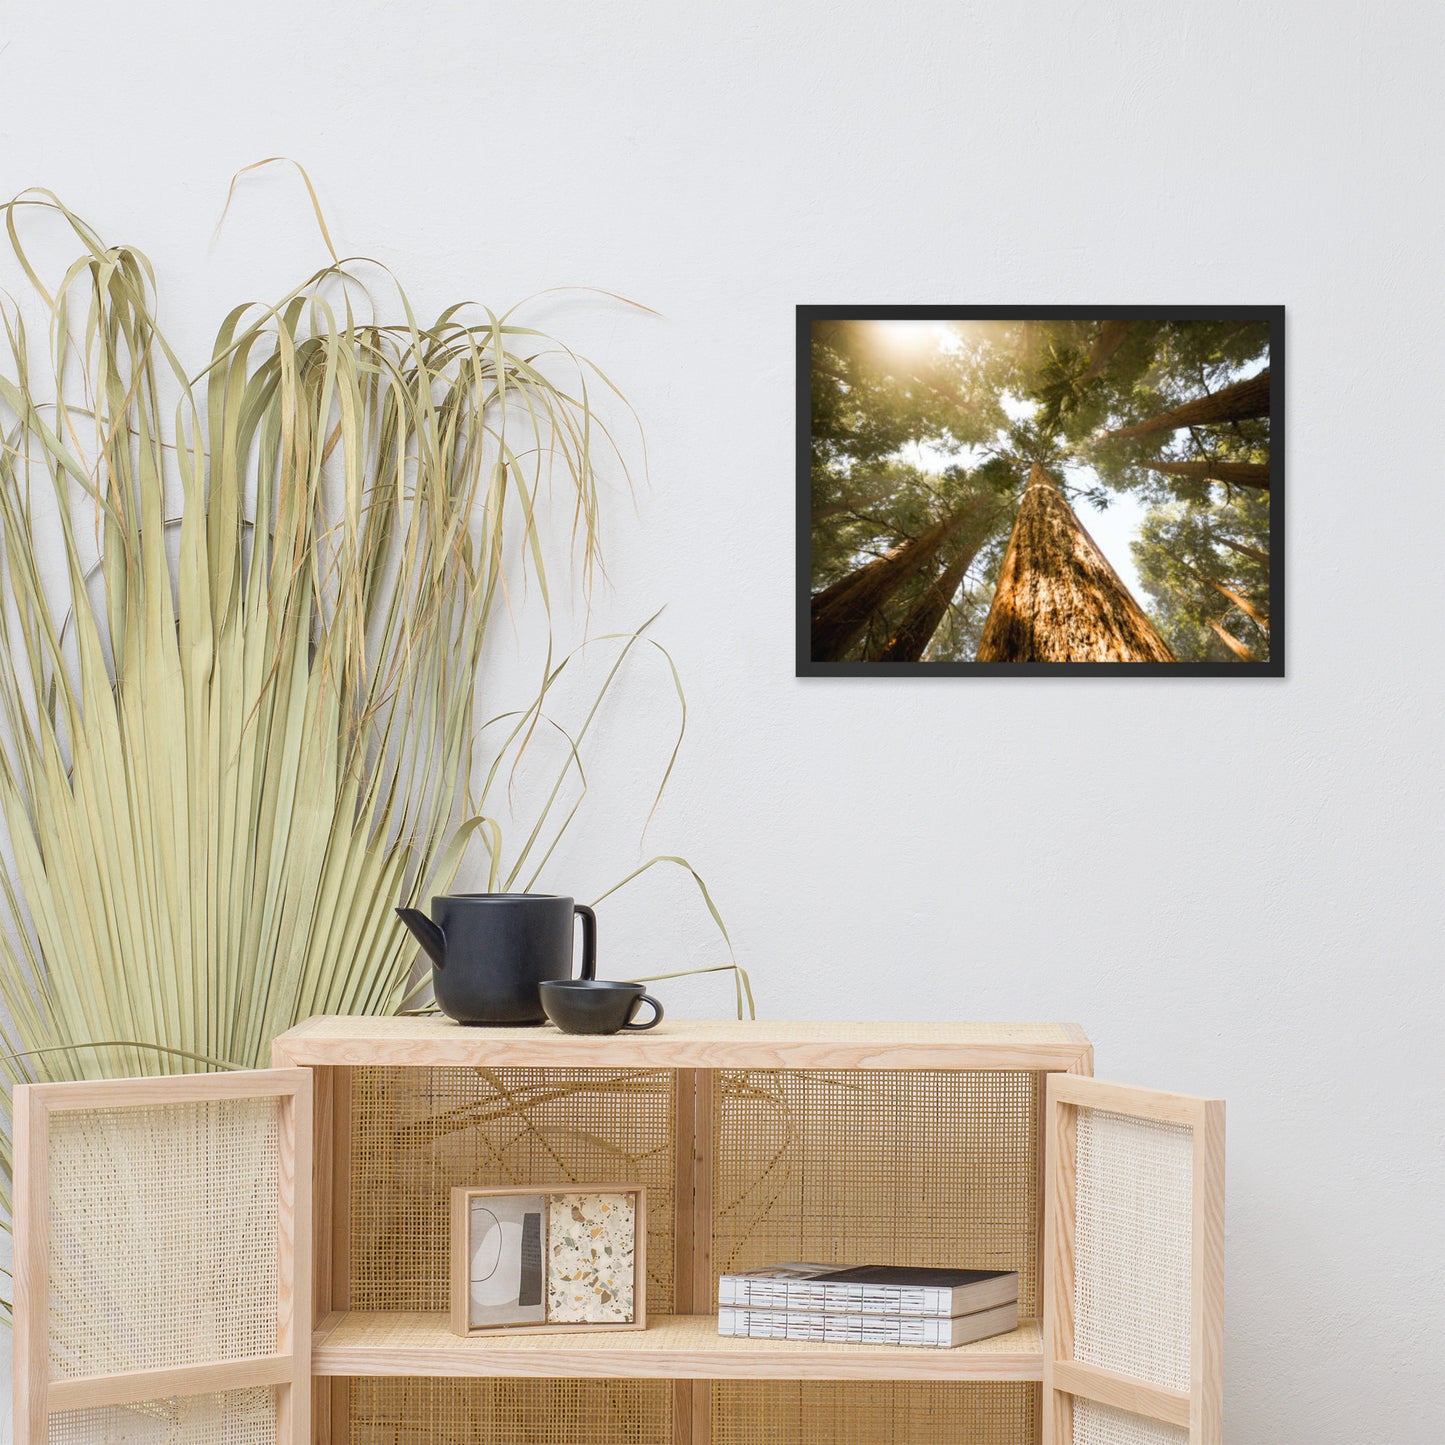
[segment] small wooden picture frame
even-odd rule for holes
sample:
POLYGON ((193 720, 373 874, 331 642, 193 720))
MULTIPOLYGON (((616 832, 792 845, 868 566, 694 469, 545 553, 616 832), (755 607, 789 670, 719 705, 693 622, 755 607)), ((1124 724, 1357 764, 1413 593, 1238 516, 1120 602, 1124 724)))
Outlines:
POLYGON ((455 1334, 546 1332, 555 1333, 645 1329, 646 1243, 645 1190, 639 1185, 456 1187, 451 1190, 450 1317, 455 1334))

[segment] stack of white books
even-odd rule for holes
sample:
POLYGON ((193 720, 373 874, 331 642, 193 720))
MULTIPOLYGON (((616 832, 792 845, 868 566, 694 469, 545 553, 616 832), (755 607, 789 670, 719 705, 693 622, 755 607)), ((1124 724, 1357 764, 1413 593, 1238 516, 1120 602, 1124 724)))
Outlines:
POLYGON ((792 1263, 722 1275, 719 1282, 719 1334, 725 1336, 950 1348, 1016 1329, 1018 1321, 1018 1276, 1016 1272, 867 1265, 847 1268, 813 1263, 792 1263))

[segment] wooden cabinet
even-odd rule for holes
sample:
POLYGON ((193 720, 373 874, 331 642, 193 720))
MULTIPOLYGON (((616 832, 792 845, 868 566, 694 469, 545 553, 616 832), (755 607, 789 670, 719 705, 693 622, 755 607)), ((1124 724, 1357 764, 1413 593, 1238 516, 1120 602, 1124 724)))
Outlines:
POLYGON ((644 1033, 574 1038, 546 1029, 466 1029, 441 1019, 313 1018, 275 1040, 272 1071, 34 1087, 17 1091, 16 1445, 303 1445, 732 1445, 1030 1445, 1219 1445, 1223 1106, 1093 1081, 1091 1047, 1076 1025, 675 1022, 644 1033), (644 1184, 648 1194, 648 1327, 645 1331, 458 1337, 447 1326, 448 1195, 452 1186, 599 1182, 644 1184), (719 1338, 713 1317, 717 1273, 791 1258, 974 1265, 1019 1270, 1022 1321, 1014 1332, 950 1351, 719 1338), (127 1271, 147 1281, 128 1299, 127 1271))

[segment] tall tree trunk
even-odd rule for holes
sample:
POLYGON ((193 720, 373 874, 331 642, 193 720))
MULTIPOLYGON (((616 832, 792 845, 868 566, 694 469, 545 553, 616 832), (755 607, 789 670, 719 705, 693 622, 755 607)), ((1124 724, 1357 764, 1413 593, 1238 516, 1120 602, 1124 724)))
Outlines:
POLYGON ((957 542, 953 558, 941 575, 919 595, 900 626, 887 641, 875 660, 882 662, 914 662, 920 660, 938 628, 967 571, 990 534, 999 515, 996 501, 982 498, 972 509, 973 523, 957 542))
POLYGON ((1236 591, 1206 576, 1205 581, 1223 596, 1253 620, 1265 634, 1269 635, 1269 621, 1268 616, 1236 591))
POLYGON ((1211 480, 1269 490, 1270 478, 1268 464, 1210 461, 1151 461, 1146 465, 1152 470, 1171 475, 1211 480))
POLYGON ((1269 613, 1263 613, 1246 597, 1242 597, 1231 587, 1227 587, 1210 576, 1204 579, 1223 597, 1228 598, 1244 615, 1255 622, 1265 637, 1269 636, 1269 613))
POLYGON ((1082 386, 1097 378, 1107 367, 1115 354, 1129 335, 1132 325, 1128 320, 1103 320, 1099 333, 1094 342, 1087 367, 1078 384, 1082 386))
POLYGON ((1234 421, 1261 417, 1269 415, 1270 389, 1270 371, 1267 367, 1257 375, 1225 388, 1216 393, 1193 400, 1138 424, 1105 434, 1102 439, 1124 440, 1141 438, 1175 430, 1185 426, 1234 421))
POLYGON ((811 657, 813 661, 840 661, 862 636, 872 615, 910 578, 930 562, 967 516, 962 510, 814 595, 811 602, 811 657))
POLYGON ((1269 554, 1259 549, 1221 537, 1211 539, 1239 554, 1269 566, 1271 561, 1269 554))
POLYGON ((1209 627, 1215 632, 1229 649, 1241 662, 1257 662, 1261 659, 1246 645, 1235 637, 1218 622, 1211 618, 1206 619, 1209 627))
POLYGON ((1031 470, 977 654, 978 662, 1170 662, 1174 660, 1165 643, 1041 466, 1035 465, 1031 470))
POLYGON ((1167 552, 1172 559, 1201 582, 1215 590, 1248 616, 1268 635, 1269 631, 1269 617, 1239 593, 1203 573, 1175 553, 1167 552))

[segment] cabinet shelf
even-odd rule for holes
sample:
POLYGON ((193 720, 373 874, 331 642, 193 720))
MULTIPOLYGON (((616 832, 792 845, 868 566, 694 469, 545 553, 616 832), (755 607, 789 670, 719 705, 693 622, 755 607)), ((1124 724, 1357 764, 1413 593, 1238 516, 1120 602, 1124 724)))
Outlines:
POLYGON ((457 1336, 442 1313, 348 1312, 325 1316, 313 1338, 312 1369, 317 1376, 402 1376, 413 1375, 652 1379, 977 1380, 1041 1381, 1042 1351, 1038 1322, 1028 1319, 1012 1332, 951 1349, 776 1341, 718 1336, 715 1316, 659 1316, 642 1331, 603 1331, 591 1333, 457 1336))

